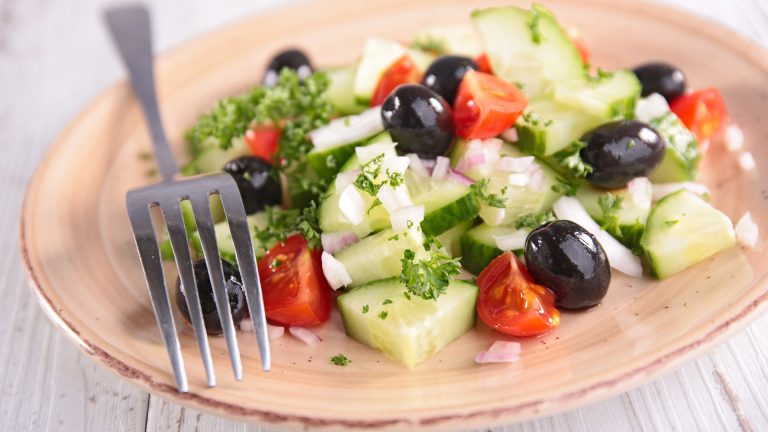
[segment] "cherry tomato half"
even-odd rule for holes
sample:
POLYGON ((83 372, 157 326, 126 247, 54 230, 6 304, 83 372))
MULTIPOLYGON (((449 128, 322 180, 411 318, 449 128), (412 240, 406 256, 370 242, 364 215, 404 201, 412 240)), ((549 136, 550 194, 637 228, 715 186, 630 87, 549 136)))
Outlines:
POLYGON ((271 163, 279 147, 279 142, 281 131, 278 127, 265 125, 249 129, 245 134, 244 138, 250 150, 252 155, 259 157, 271 163))
POLYGON ((370 104, 372 106, 377 106, 382 104, 393 90, 401 84, 416 83, 420 82, 422 77, 422 73, 417 67, 410 57, 406 54, 399 58, 384 74, 381 78, 372 97, 370 104))
POLYGON ((724 127, 728 122, 729 118, 725 102, 721 94, 717 88, 705 88, 679 97, 673 100, 670 105, 671 109, 680 119, 684 124, 696 137, 701 145, 705 145, 705 141, 717 135, 724 127))
POLYGON ((493 74, 489 57, 488 57, 487 53, 482 53, 474 60, 477 66, 479 71, 485 73, 489 74, 493 74))
POLYGON ((550 331, 560 324, 560 313, 555 307, 555 295, 546 287, 536 284, 522 263, 513 253, 508 251, 493 260, 480 274, 477 279, 479 294, 477 307, 479 318, 488 326, 507 335, 520 337, 541 335, 550 331))
POLYGON ((456 136, 468 139, 482 139, 494 137, 511 127, 522 113, 527 104, 527 100, 523 93, 514 85, 492 75, 476 71, 468 71, 461 82, 454 105, 453 116, 456 136))
POLYGON ((275 323, 288 326, 312 326, 321 324, 328 320, 332 302, 332 291, 323 275, 321 263, 321 253, 319 249, 309 250, 307 241, 298 233, 287 238, 284 244, 279 243, 265 254, 258 262, 258 267, 267 319, 275 323))

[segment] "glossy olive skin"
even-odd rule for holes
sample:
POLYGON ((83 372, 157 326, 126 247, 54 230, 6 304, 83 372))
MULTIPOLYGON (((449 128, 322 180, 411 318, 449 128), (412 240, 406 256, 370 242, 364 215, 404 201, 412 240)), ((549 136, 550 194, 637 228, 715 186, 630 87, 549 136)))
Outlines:
POLYGON ((632 120, 621 120, 604 124, 586 133, 580 140, 587 145, 580 150, 581 159, 593 168, 592 172, 586 176, 587 180, 594 185, 603 188, 611 189, 624 187, 628 181, 636 177, 647 176, 658 166, 664 156, 666 148, 666 143, 656 130, 646 123, 632 120))
POLYGON ((298 49, 289 49, 280 52, 273 57, 268 66, 264 77, 263 84, 268 87, 274 86, 277 82, 280 71, 285 68, 297 71, 298 77, 302 81, 312 74, 314 69, 307 55, 302 51, 298 49))
POLYGON ((527 236, 525 247, 525 259, 529 272, 536 282, 552 290, 556 296, 556 305, 562 308, 575 310, 589 308, 599 304, 606 294, 611 280, 611 272, 606 253, 595 237, 579 225, 567 220, 557 220, 538 227, 527 236))
POLYGON ((270 174, 271 166, 268 162, 260 158, 252 156, 243 156, 229 161, 222 169, 228 173, 235 179, 243 201, 247 215, 263 210, 267 206, 280 204, 282 197, 281 187, 278 181, 270 174))
POLYGON ((433 91, 421 85, 415 84, 406 84, 398 87, 392 92, 382 105, 382 119, 385 127, 390 133, 394 141, 398 143, 396 148, 403 153, 417 153, 421 158, 430 159, 445 154, 450 147, 454 139, 454 131, 451 107, 444 98, 433 91))
POLYGON ((449 104, 453 105, 460 84, 465 74, 470 70, 479 70, 477 65, 471 58, 460 56, 442 56, 433 61, 425 73, 421 83, 443 97, 449 104))
MULTIPOLYGON (((193 269, 205 326, 207 334, 216 335, 223 333, 205 260, 194 261, 193 269)), ((241 322, 247 312, 247 306, 239 272, 227 261, 221 260, 227 294, 233 321, 236 326, 241 322)), ((176 300, 178 308, 187 321, 191 322, 189 311, 186 301, 185 291, 181 287, 181 280, 178 278, 176 287, 177 293, 176 300)))
POLYGON ((670 64, 661 62, 653 62, 638 66, 633 71, 638 78, 642 86, 642 96, 644 97, 654 93, 659 93, 669 102, 685 93, 686 87, 686 77, 682 70, 670 64))

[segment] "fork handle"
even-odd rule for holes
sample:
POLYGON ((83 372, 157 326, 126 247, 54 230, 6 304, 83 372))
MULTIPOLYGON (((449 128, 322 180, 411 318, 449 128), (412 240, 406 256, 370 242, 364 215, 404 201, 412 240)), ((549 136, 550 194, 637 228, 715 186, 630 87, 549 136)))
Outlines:
POLYGON ((141 5, 126 5, 109 8, 104 15, 106 23, 114 42, 120 53, 124 64, 128 70, 133 89, 139 100, 152 137, 155 155, 163 181, 171 181, 178 172, 178 167, 169 146, 162 123, 156 96, 153 66, 152 37, 150 18, 147 9, 141 5))

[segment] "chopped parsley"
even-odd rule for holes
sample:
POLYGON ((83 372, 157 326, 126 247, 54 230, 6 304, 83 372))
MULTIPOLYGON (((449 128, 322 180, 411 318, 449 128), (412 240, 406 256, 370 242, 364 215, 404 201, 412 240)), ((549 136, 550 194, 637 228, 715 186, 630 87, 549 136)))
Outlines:
POLYGON ((507 197, 505 196, 506 188, 502 190, 501 194, 488 193, 489 180, 488 178, 484 178, 470 186, 470 190, 474 193, 478 200, 491 207, 500 208, 505 208, 506 206, 507 197))
POLYGON ((387 184, 394 189, 403 184, 404 179, 401 173, 386 170, 384 180, 379 180, 385 155, 382 153, 372 159, 361 166, 361 172, 354 181, 354 185, 362 191, 375 198, 368 210, 368 213, 377 206, 382 204, 377 195, 382 186, 387 184))
POLYGON ((413 41, 410 45, 410 47, 418 50, 425 51, 436 54, 442 54, 446 52, 446 48, 444 43, 440 39, 433 37, 429 36, 422 39, 418 39, 413 41))
POLYGON ((387 318, 388 314, 388 312, 386 311, 382 311, 378 314, 378 318, 382 320, 385 320, 387 318))
POLYGON ((386 305, 394 303, 389 299, 385 299, 382 303, 382 305, 386 305))
POLYGON ((435 251, 439 250, 442 246, 442 243, 434 236, 427 236, 423 244, 425 250, 428 251, 432 250, 434 248, 435 251))
POLYGON ((403 292, 403 296, 408 300, 411 300, 411 295, 407 292, 403 292))
POLYGON ((593 168, 582 159, 580 155, 580 150, 586 146, 586 143, 577 140, 572 142, 569 146, 553 154, 553 158, 562 166, 570 170, 574 176, 581 178, 585 177, 593 171, 593 168))
POLYGON ((338 366, 345 366, 350 365, 348 364, 352 362, 343 354, 339 353, 331 358, 331 363, 338 366))
POLYGON ((634 140, 635 139, 631 139, 627 142, 626 149, 629 150, 635 147, 636 145, 636 144, 634 140))
POLYGON ((533 7, 530 12, 531 16, 530 21, 527 23, 531 31, 531 35, 533 43, 538 45, 542 42, 543 38, 539 24, 541 16, 537 8, 533 7))
POLYGON ((367 304, 362 307, 362 313, 365 314, 369 312, 369 305, 367 304))
POLYGON ((578 189, 578 184, 570 181, 558 176, 556 179, 557 183, 552 185, 551 188, 554 192, 562 194, 568 196, 575 196, 578 189))
POLYGON ((414 251, 406 249, 401 260, 402 270, 400 277, 400 281, 405 285, 409 293, 427 299, 437 299, 440 294, 444 293, 452 278, 459 275, 461 267, 458 258, 454 258, 438 253, 433 254, 429 257, 415 261, 416 255, 414 251))
POLYGON ((543 212, 541 213, 535 213, 524 215, 517 219, 514 224, 516 229, 534 229, 548 222, 553 221, 556 219, 552 212, 543 212))
POLYGON ((677 219, 673 220, 668 220, 664 222, 664 225, 667 227, 671 227, 679 223, 679 220, 675 220, 677 219))
POLYGON ((524 122, 529 124, 533 126, 538 126, 540 122, 540 118, 539 117, 536 113, 532 111, 528 111, 528 112, 523 113, 522 118, 524 122))
POLYGON ((278 242, 285 242, 286 238, 292 233, 299 232, 309 244, 310 249, 317 248, 321 242, 320 230, 318 221, 317 206, 313 200, 310 204, 301 211, 295 209, 287 210, 280 209, 279 207, 266 207, 267 222, 265 227, 254 226, 254 237, 261 247, 268 249, 278 242))
POLYGON ((601 228, 602 228, 609 232, 616 233, 621 233, 619 223, 618 212, 622 209, 623 197, 609 193, 602 195, 598 198, 598 203, 602 213, 602 221, 601 228))
MULTIPOLYGON (((587 74, 589 81, 595 82, 599 82, 605 80, 610 79, 616 74, 613 72, 604 70, 600 68, 597 68, 595 74, 587 74)), ((589 71, 590 67, 589 65, 585 65, 585 70, 589 71)))

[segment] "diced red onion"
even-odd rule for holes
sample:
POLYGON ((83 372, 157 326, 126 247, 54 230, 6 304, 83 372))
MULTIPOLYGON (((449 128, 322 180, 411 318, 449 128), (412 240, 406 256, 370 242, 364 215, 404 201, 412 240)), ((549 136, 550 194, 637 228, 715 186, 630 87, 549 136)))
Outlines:
POLYGON ((428 171, 422 160, 418 155, 414 153, 409 153, 411 154, 406 155, 410 161, 409 167, 416 173, 425 177, 429 175, 428 171))
POLYGON ((414 226, 418 226, 424 219, 424 205, 408 205, 400 208, 390 213, 390 218, 392 229, 396 232, 405 231, 410 228, 409 225, 414 226))
POLYGON ((572 221, 581 226, 586 230, 594 235, 604 250, 608 258, 609 264, 614 268, 630 276, 637 277, 641 277, 643 272, 640 259, 608 233, 600 228, 598 224, 592 219, 579 201, 574 197, 563 196, 554 203, 553 209, 558 219, 563 219, 572 221))
POLYGON ((353 232, 343 231, 345 232, 327 233, 321 233, 321 242, 323 250, 331 254, 334 254, 357 242, 359 239, 353 232))
POLYGON ((450 167, 450 159, 446 157, 442 156, 438 156, 432 173, 432 179, 438 181, 444 179, 447 174, 450 167))
POLYGON ((725 130, 724 134, 724 138, 725 144, 727 149, 733 152, 740 150, 744 144, 744 134, 742 129, 738 125, 734 124, 729 124, 725 130))
POLYGON ((377 106, 369 109, 357 115, 350 116, 336 119, 324 126, 309 132, 309 137, 312 142, 315 149, 319 150, 323 150, 360 141, 366 138, 374 135, 384 130, 383 123, 381 117, 381 107, 377 106))
POLYGON ((752 220, 751 212, 747 212, 739 220, 735 227, 735 231, 736 237, 740 244, 754 249, 758 243, 759 237, 759 226, 752 220))
POLYGON ((657 201, 668 195, 681 190, 687 190, 701 196, 707 196, 710 192, 707 186, 699 183, 691 182, 679 182, 677 183, 657 183, 652 185, 652 193, 653 201, 657 201))
POLYGON ((365 217, 366 206, 362 196, 356 188, 352 185, 348 185, 341 194, 339 198, 339 208, 342 214, 351 224, 356 225, 361 223, 365 217))
POLYGON ((477 354, 474 360, 478 363, 507 363, 516 362, 519 358, 521 351, 521 347, 519 343, 506 341, 496 341, 487 351, 483 351, 477 354))
POLYGON ((496 168, 501 171, 509 172, 522 173, 526 172, 532 167, 534 163, 534 156, 516 157, 502 156, 496 164, 496 168))
POLYGON ((352 282, 351 278, 343 263, 338 260, 332 255, 326 251, 323 251, 321 258, 323 273, 328 283, 333 290, 336 290, 344 286, 351 284, 352 282))
POLYGON ((650 208, 653 196, 652 191, 652 185, 650 181, 647 177, 638 177, 628 182, 627 187, 629 193, 632 200, 635 205, 641 208, 650 208))
POLYGON ((521 344, 517 342, 499 340, 494 342, 488 350, 490 352, 512 352, 519 353, 522 351, 521 344))
POLYGON ((498 248, 505 251, 509 251, 523 249, 528 235, 528 231, 523 229, 519 229, 514 232, 510 234, 498 236, 494 235, 493 237, 498 248))
POLYGON ((407 188, 401 185, 394 190, 390 185, 386 184, 382 186, 377 194, 377 198, 379 199, 386 210, 391 213, 399 208, 412 204, 407 188))
POLYGON ((470 153, 465 156, 460 163, 464 169, 462 171, 467 171, 475 167, 483 165, 487 162, 485 154, 481 152, 476 153, 470 153))
POLYGON ((475 181, 467 177, 461 173, 457 171, 450 169, 449 169, 448 173, 448 177, 453 180, 461 184, 467 185, 467 186, 471 185, 475 183, 475 181))
POLYGON ((515 127, 512 127, 508 129, 501 133, 501 138, 508 142, 514 143, 518 141, 519 137, 517 131, 515 127))
POLYGON ((318 343, 323 341, 319 336, 309 329, 305 327, 292 326, 288 327, 288 331, 291 335, 300 340, 306 344, 310 346, 316 345, 318 343))
POLYGON ((268 338, 271 342, 272 341, 276 340, 284 336, 285 332, 285 328, 281 326, 276 326, 268 324, 267 325, 267 330, 268 338))

